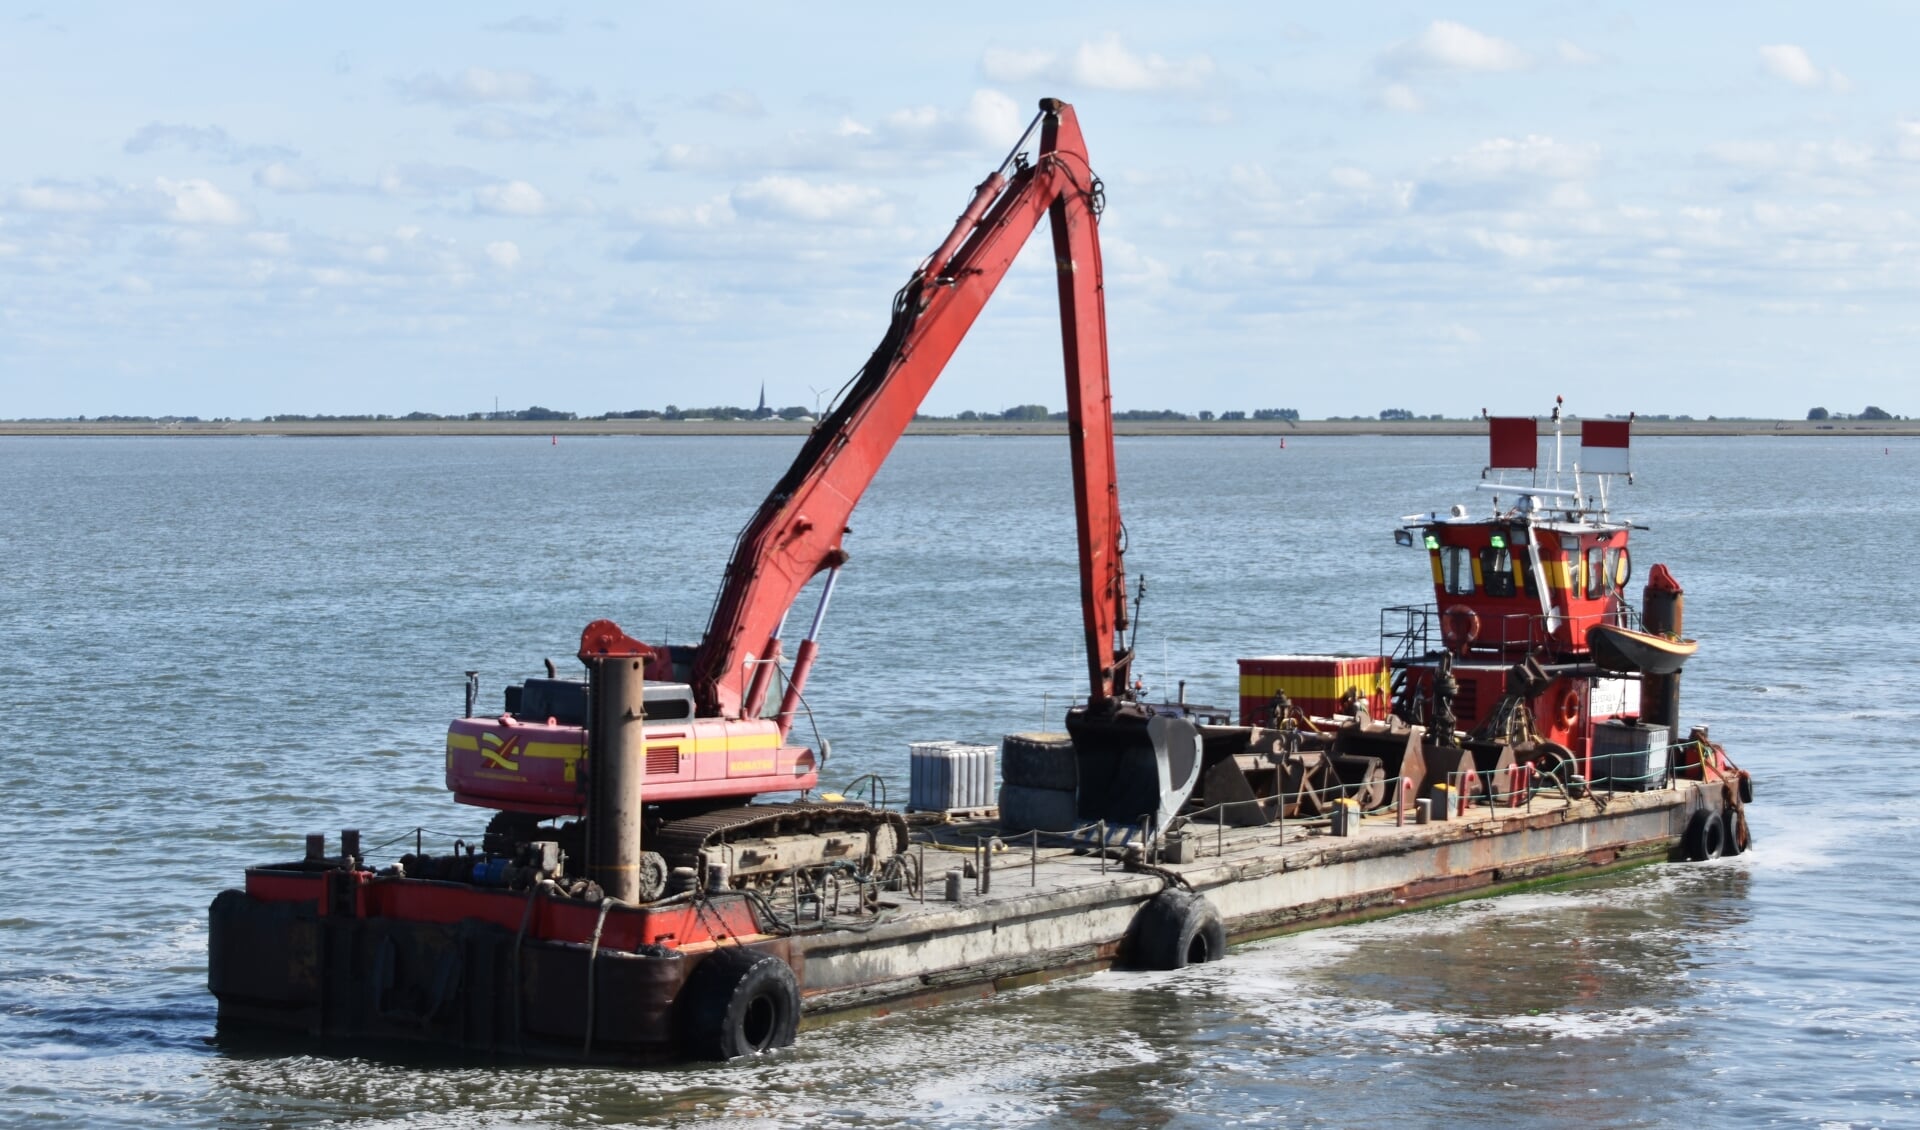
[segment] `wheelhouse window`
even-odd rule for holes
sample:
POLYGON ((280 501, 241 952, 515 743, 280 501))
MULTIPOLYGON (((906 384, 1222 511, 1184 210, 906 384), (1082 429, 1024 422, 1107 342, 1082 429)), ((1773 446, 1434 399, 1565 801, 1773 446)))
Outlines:
POLYGON ((1480 553, 1482 581, 1485 593, 1490 596, 1508 597, 1516 594, 1516 578, 1511 550, 1503 546, 1483 549, 1480 553))
POLYGON ((1585 596, 1590 599, 1597 598, 1605 594, 1608 589, 1610 570, 1609 554, 1605 547, 1596 545, 1589 548, 1586 555, 1586 571, 1585 596))
POLYGON ((1471 595, 1475 590, 1473 574, 1473 552, 1470 548, 1461 546, 1446 546, 1441 549, 1443 587, 1447 593, 1457 595, 1471 595))

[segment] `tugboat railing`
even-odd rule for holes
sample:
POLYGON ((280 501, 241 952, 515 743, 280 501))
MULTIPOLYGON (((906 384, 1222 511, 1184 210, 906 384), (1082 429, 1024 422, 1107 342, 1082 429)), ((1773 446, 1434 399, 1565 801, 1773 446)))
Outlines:
MULTIPOLYGON (((1604 612, 1570 616, 1556 614, 1557 628, 1541 613, 1523 612, 1478 616, 1478 627, 1473 637, 1454 649, 1460 657, 1514 661, 1527 655, 1580 654, 1587 652, 1587 630, 1601 624, 1642 631, 1640 618, 1632 606, 1620 600, 1604 612)), ((1441 626, 1443 616, 1437 604, 1387 606, 1381 610, 1380 653, 1393 666, 1403 666, 1448 649, 1441 626)))

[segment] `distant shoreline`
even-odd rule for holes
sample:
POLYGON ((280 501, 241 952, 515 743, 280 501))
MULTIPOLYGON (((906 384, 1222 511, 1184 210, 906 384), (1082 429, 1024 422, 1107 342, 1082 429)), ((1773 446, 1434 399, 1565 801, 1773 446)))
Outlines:
MULTIPOLYGON (((492 421, 336 421, 148 423, 57 421, 0 422, 0 437, 187 437, 260 436, 313 437, 458 436, 804 436, 812 427, 807 422, 692 420, 656 420, 492 421)), ((1437 421, 1115 421, 1114 434, 1125 436, 1484 436, 1485 424, 1477 420, 1437 421)), ((1791 420, 1637 420, 1633 427, 1640 436, 1751 436, 1896 437, 1920 435, 1920 420, 1791 420)), ((912 423, 908 435, 983 436, 1065 436, 1065 421, 971 421, 931 420, 912 423)))

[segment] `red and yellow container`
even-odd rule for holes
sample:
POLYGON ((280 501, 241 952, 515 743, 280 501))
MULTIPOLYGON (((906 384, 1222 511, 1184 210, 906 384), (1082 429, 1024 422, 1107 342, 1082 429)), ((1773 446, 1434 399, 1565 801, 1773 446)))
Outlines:
POLYGON ((1240 723, 1246 725, 1271 725, 1270 712, 1275 693, 1283 691, 1297 708, 1311 716, 1331 716, 1339 711, 1342 698, 1350 691, 1356 694, 1375 718, 1384 718, 1389 708, 1390 675, 1387 660, 1381 656, 1281 655, 1239 659, 1240 723))

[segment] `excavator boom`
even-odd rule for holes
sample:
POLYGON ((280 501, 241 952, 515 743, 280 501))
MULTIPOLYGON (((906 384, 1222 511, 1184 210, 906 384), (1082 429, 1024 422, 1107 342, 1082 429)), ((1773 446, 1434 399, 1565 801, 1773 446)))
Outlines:
MULTIPOLYGON (((888 333, 738 537, 704 638, 694 658, 692 683, 701 716, 728 719, 758 716, 764 704, 769 663, 777 656, 779 627, 802 588, 819 572, 836 569, 848 556, 842 544, 851 512, 1043 215, 1050 218, 1058 278, 1091 702, 1099 703, 1125 696, 1130 658, 1120 639, 1127 623, 1123 548, 1113 451, 1101 264, 1097 230, 1101 194, 1071 105, 1050 99, 1041 103, 1039 152, 1029 166, 1021 151, 1033 126, 1000 169, 983 181, 946 239, 897 294, 888 333)), ((793 681, 802 684, 814 650, 810 637, 796 659, 793 681)))

